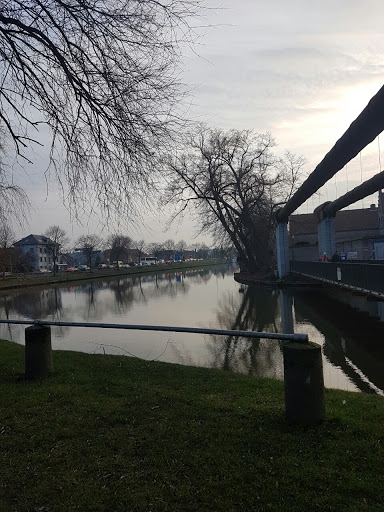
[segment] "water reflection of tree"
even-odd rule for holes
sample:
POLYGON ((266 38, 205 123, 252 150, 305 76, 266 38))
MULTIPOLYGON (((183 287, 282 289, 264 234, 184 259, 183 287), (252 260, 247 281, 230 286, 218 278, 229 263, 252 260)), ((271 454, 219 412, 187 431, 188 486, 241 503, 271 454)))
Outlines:
MULTIPOLYGON (((128 312, 134 304, 147 304, 160 298, 166 296, 172 299, 188 293, 192 284, 207 283, 213 276, 229 274, 229 269, 216 268, 192 269, 181 272, 170 272, 147 274, 118 278, 114 277, 95 280, 64 286, 50 286, 46 288, 27 288, 21 291, 10 291, 2 295, 0 305, 2 318, 13 318, 17 315, 32 319, 47 319, 55 321, 70 321, 75 319, 72 308, 71 295, 78 295, 84 299, 76 304, 75 314, 85 320, 96 319, 103 319, 109 313, 121 316, 128 312), (63 309, 63 294, 65 294, 70 306, 63 309), (113 294, 112 298, 105 295, 106 290, 113 294)), ((62 336, 67 328, 61 326, 59 334, 62 336)), ((8 334, 4 337, 12 338, 8 334)))
POLYGON ((114 299, 111 305, 114 313, 118 313, 120 315, 129 311, 133 304, 135 300, 134 286, 132 280, 124 279, 118 279, 109 283, 109 288, 114 294, 114 299))
MULTIPOLYGON (((213 357, 212 365, 227 370, 239 371, 267 377, 281 376, 281 351, 279 342, 270 340, 229 336, 210 335, 209 349, 213 357)), ((231 330, 248 330, 260 332, 277 332, 277 320, 279 316, 279 296, 275 291, 267 288, 247 288, 243 294, 227 293, 220 301, 216 316, 219 328, 231 330)))
MULTIPOLYGON (((154 300, 165 295, 169 297, 173 298, 179 295, 188 293, 190 289, 190 285, 186 282, 185 277, 182 273, 177 273, 175 274, 167 274, 144 276, 139 276, 128 281, 124 284, 120 283, 120 293, 128 287, 130 290, 131 302, 140 303, 147 303, 151 300, 154 300)), ((118 302, 121 298, 116 296, 118 302)), ((111 287, 115 286, 111 282, 111 287)))
POLYGON ((185 275, 178 273, 166 273, 160 274, 141 275, 132 277, 125 277, 119 278, 113 277, 97 281, 93 281, 77 285, 71 286, 70 291, 78 294, 83 294, 86 300, 84 307, 80 314, 85 320, 101 318, 110 313, 121 316, 127 313, 134 305, 141 304, 146 304, 165 295, 172 298, 189 292, 190 287, 189 283, 185 281, 185 275), (101 291, 112 291, 113 297, 107 300, 99 300, 101 291))
POLYGON ((229 273, 228 267, 224 270, 206 268, 197 270, 193 269, 180 272, 170 272, 155 274, 151 274, 130 278, 133 289, 133 300, 136 302, 148 302, 165 295, 171 298, 175 298, 179 295, 187 294, 190 290, 191 284, 206 283, 214 276, 221 272, 223 277, 229 273))
MULTIPOLYGON (((23 290, 22 292, 18 291, 5 295, 1 295, 1 316, 6 318, 15 317, 21 317, 33 320, 38 319, 43 319, 53 321, 67 321, 66 312, 63 308, 62 301, 62 290, 58 287, 49 287, 40 289, 30 288, 23 290)), ((61 326, 56 328, 59 336, 63 336, 68 328, 61 326)))
POLYGON ((363 312, 357 310, 344 301, 341 295, 336 298, 325 292, 303 291, 295 295, 295 313, 297 322, 309 321, 320 332, 324 335, 325 340, 323 350, 324 354, 333 365, 340 368, 343 372, 361 391, 372 392, 372 386, 369 385, 368 381, 381 390, 384 390, 384 351, 382 341, 384 337, 384 324, 375 319, 369 317, 363 312))
MULTIPOLYGON (((8 297, 7 295, 0 295, 0 317, 3 319, 10 319, 14 311, 12 297, 8 297)), ((13 334, 15 330, 20 331, 14 328, 19 326, 12 326, 9 324, 0 324, 0 338, 9 339, 7 340, 13 341, 13 334)), ((19 339, 19 336, 16 337, 19 339)))

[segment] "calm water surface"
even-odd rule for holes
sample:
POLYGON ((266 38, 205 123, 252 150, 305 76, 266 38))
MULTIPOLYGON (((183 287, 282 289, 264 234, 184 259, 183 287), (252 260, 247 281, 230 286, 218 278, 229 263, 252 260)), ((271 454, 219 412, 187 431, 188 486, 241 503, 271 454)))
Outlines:
MULTIPOLYGON (((4 292, 0 293, 0 319, 43 319, 55 321, 122 323, 200 327, 278 332, 293 332, 308 333, 311 340, 322 345, 326 386, 350 390, 383 393, 384 387, 384 321, 384 303, 368 301, 363 297, 332 289, 297 289, 284 292, 264 287, 244 287, 235 282, 233 276, 235 268, 227 266, 179 273, 165 273, 136 277, 107 278, 78 283, 4 292)), ((143 359, 209 367, 281 379, 283 375, 282 344, 276 341, 230 337, 226 336, 78 328, 72 327, 52 327, 53 349, 100 353, 133 355, 143 359)), ((0 337, 20 343, 24 343, 24 326, 0 325, 0 337)))

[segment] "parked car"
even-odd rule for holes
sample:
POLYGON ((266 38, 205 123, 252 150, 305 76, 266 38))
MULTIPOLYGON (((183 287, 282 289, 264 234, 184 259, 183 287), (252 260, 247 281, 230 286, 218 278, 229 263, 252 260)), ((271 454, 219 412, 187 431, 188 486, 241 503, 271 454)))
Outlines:
POLYGON ((41 269, 35 270, 34 273, 37 274, 51 274, 52 272, 51 270, 42 268, 41 269))
POLYGON ((86 265, 81 265, 77 267, 78 270, 83 272, 85 271, 89 271, 90 269, 91 268, 86 265))
POLYGON ((70 267, 66 269, 65 268, 65 272, 73 272, 78 271, 78 269, 74 267, 70 267))

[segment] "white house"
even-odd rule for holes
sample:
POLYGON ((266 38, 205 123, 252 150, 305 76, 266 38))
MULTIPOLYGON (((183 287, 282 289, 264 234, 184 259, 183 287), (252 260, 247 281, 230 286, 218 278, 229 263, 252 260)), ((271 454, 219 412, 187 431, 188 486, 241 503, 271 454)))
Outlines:
MULTIPOLYGON (((47 244, 53 244, 53 241, 44 235, 37 235, 31 234, 26 237, 14 243, 14 247, 20 248, 24 254, 29 254, 34 270, 44 269, 53 270, 53 261, 52 256, 47 249, 47 244)), ((61 255, 56 264, 61 264, 63 263, 61 255)))

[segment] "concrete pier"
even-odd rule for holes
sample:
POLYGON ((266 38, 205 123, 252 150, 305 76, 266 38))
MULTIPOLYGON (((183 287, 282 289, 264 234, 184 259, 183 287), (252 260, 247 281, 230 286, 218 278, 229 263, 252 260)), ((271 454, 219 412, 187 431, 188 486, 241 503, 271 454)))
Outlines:
POLYGON ((336 250, 335 235, 334 217, 325 217, 318 223, 318 240, 319 254, 319 258, 323 255, 324 251, 327 254, 329 259, 330 259, 336 250))
POLYGON ((33 325, 25 329, 25 374, 27 378, 35 379, 47 377, 53 370, 53 364, 51 342, 51 330, 49 326, 41 325, 33 325))
POLYGON ((287 222, 277 224, 276 230, 276 242, 277 258, 278 270, 279 278, 283 278, 284 276, 288 275, 290 271, 289 258, 288 235, 287 222))

